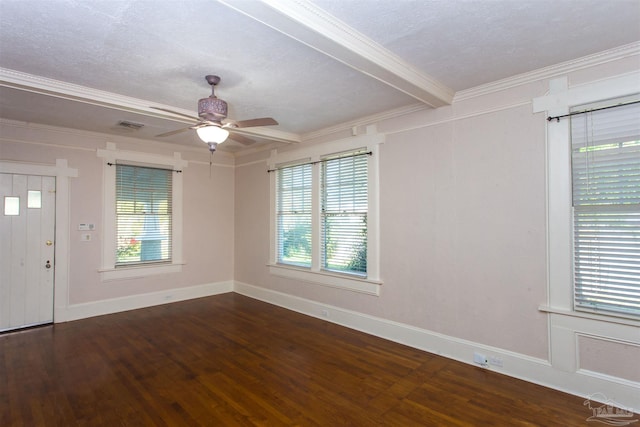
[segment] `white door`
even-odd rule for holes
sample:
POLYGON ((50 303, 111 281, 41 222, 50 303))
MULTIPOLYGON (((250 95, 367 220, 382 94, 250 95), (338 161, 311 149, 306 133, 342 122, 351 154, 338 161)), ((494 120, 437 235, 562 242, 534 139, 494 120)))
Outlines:
POLYGON ((0 229, 1 233, 0 246, 0 331, 48 323, 53 321, 55 209, 55 177, 0 173, 0 202, 2 206, 0 213, 0 229))

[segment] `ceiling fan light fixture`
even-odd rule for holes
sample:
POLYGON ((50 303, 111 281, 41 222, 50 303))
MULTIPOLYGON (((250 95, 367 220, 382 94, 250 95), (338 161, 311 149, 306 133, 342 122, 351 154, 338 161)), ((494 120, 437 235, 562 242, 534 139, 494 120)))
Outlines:
POLYGON ((230 132, 218 126, 212 125, 207 126, 200 127, 196 130, 200 139, 207 144, 212 143, 218 144, 224 142, 227 138, 230 132))
POLYGON ((270 117, 265 117, 239 121, 227 120, 228 105, 225 101, 216 97, 214 91, 215 87, 220 81, 220 76, 208 75, 205 77, 211 88, 212 92, 209 97, 198 100, 198 118, 193 117, 182 113, 160 107, 151 106, 151 108, 189 119, 195 123, 191 126, 185 128, 167 132, 155 136, 164 137, 173 135, 191 129, 195 129, 200 139, 209 146, 209 150, 212 154, 216 149, 217 145, 225 141, 229 135, 229 128, 234 134, 233 140, 238 143, 245 145, 250 145, 257 142, 244 136, 235 130, 239 128, 257 127, 264 126, 278 125, 277 121, 270 117))

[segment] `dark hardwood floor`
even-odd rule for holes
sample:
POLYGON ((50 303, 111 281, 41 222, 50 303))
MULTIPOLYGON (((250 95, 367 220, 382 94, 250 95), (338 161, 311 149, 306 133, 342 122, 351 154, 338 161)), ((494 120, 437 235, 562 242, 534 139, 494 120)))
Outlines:
POLYGON ((0 426, 354 426, 585 426, 590 413, 580 398, 407 347, 235 294, 222 295, 0 335, 0 426))

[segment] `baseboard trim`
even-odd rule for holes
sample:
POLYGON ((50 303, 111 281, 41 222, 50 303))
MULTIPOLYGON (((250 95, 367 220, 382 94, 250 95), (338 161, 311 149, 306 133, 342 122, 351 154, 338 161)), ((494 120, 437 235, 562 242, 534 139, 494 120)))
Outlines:
POLYGON ((54 315, 54 322, 57 323, 70 321, 148 307, 197 298, 232 292, 234 285, 234 281, 226 281, 181 288, 169 289, 156 292, 90 302, 70 305, 62 309, 57 309, 54 315))
MULTIPOLYGON (((490 358, 502 360, 502 367, 490 365, 483 368, 529 382, 544 386, 585 398, 589 398, 596 393, 601 393, 611 401, 630 409, 640 407, 640 385, 624 379, 601 374, 595 375, 581 371, 567 372, 556 368, 547 360, 537 358, 503 349, 445 335, 408 325, 321 303, 241 282, 235 281, 233 291, 242 295, 369 334, 468 364, 481 367, 473 362, 473 352, 479 352, 490 358)), ((585 417, 590 414, 586 410, 585 417)))

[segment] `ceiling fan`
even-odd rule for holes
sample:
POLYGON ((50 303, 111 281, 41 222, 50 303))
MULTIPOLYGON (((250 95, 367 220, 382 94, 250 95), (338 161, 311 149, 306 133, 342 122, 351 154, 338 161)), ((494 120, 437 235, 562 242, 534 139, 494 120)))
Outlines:
POLYGON ((268 117, 237 121, 227 119, 227 104, 224 100, 220 99, 215 96, 215 87, 221 80, 219 76, 213 75, 207 75, 205 78, 211 87, 212 91, 211 96, 198 100, 198 114, 199 118, 192 117, 172 110, 156 107, 150 107, 152 108, 193 120, 195 124, 191 126, 157 135, 157 137, 164 137, 173 135, 193 128, 197 133, 201 140, 207 144, 212 154, 216 149, 217 145, 229 138, 244 145, 252 145, 255 141, 240 134, 235 132, 236 129, 261 126, 279 125, 275 119, 268 117))

